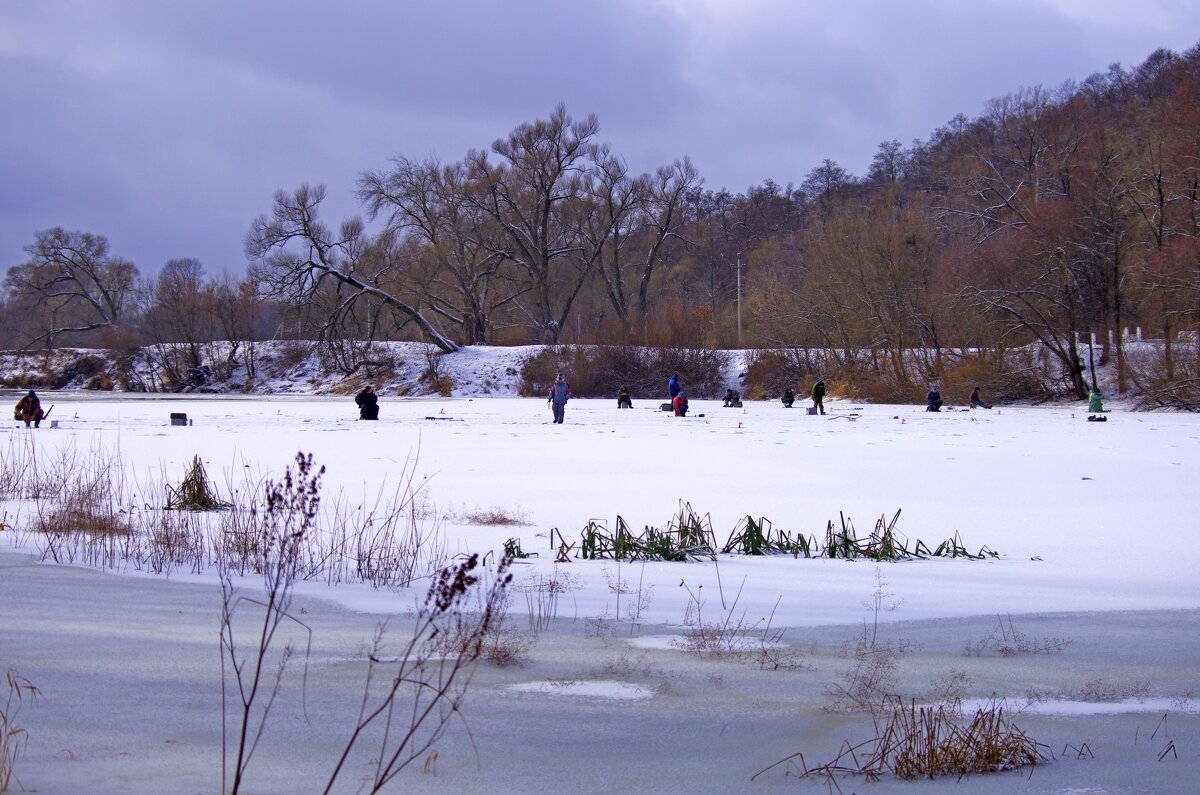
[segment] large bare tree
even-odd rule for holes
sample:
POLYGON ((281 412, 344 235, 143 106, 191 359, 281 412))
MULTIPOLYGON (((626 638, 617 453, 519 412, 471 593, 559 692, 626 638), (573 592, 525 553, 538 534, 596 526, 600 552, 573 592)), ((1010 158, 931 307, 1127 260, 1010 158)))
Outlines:
POLYGON ((12 302, 37 315, 38 321, 31 330, 32 342, 40 342, 52 349, 61 336, 74 337, 98 330, 116 328, 125 318, 126 311, 133 302, 138 273, 132 262, 111 255, 108 240, 103 236, 56 227, 36 234, 35 242, 25 248, 31 257, 26 263, 10 268, 5 278, 5 287, 12 302))
POLYGON ((423 259, 432 266, 425 285, 431 310, 459 327, 465 344, 490 344, 496 315, 530 288, 516 278, 518 274, 510 261, 495 252, 488 242, 495 235, 488 228, 492 217, 480 209, 481 203, 466 195, 473 189, 466 177, 466 166, 462 162, 444 166, 432 160, 419 162, 397 155, 390 170, 364 172, 359 179, 359 198, 365 203, 372 219, 384 216, 390 233, 412 237, 425 247, 423 259))
POLYGON ((594 115, 575 122, 560 103, 548 119, 518 125, 506 138, 496 140, 490 149, 498 160, 490 160, 487 152, 473 151, 466 157, 467 178, 473 183, 468 194, 473 204, 494 222, 495 235, 484 242, 493 254, 518 266, 526 276, 532 297, 531 320, 547 343, 557 344, 573 305, 602 250, 595 237, 582 232, 600 211, 589 197, 617 166, 606 148, 595 141, 600 126, 594 115))
POLYGON ((630 178, 621 162, 611 159, 601 163, 592 198, 599 210, 589 220, 585 233, 593 246, 599 243, 601 254, 597 261, 597 268, 614 311, 623 319, 627 319, 631 308, 630 293, 636 283, 636 308, 643 313, 649 309, 651 285, 657 269, 672 249, 671 243, 682 244, 684 239, 681 233, 685 217, 685 201, 700 187, 702 180, 690 160, 686 158, 658 168, 654 174, 630 178))
POLYGON ((402 320, 414 324, 426 339, 444 352, 455 352, 460 346, 437 329, 417 306, 401 297, 397 289, 409 264, 401 248, 390 245, 386 237, 375 238, 367 233, 361 220, 356 218, 343 222, 336 234, 319 218, 319 208, 326 195, 324 186, 303 185, 291 193, 279 190, 275 195, 271 214, 260 216, 253 222, 246 239, 246 254, 256 262, 259 281, 270 293, 301 303, 312 301, 326 288, 337 297, 328 309, 329 324, 339 323, 360 309, 360 304, 381 303, 397 313, 402 320))

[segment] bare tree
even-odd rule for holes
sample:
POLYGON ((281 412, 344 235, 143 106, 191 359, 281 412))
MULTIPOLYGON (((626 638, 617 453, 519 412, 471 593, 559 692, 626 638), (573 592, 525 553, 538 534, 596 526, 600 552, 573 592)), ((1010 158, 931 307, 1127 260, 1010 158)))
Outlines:
POLYGON ((5 279, 5 286, 11 299, 37 309, 40 320, 33 340, 53 348, 59 337, 112 328, 122 323, 136 286, 137 270, 133 263, 110 255, 108 241, 104 236, 55 228, 37 233, 34 243, 24 249, 32 256, 27 262, 9 269, 5 279))
POLYGON ((599 211, 591 218, 585 232, 593 245, 600 242, 601 252, 596 265, 613 308, 619 317, 627 320, 630 310, 630 290, 636 280, 637 287, 637 309, 644 313, 649 309, 651 282, 672 241, 684 243, 681 231, 685 217, 685 202, 699 187, 703 180, 688 158, 657 169, 655 174, 629 179, 621 162, 613 160, 601 164, 592 197, 599 211), (607 234, 607 240, 600 239, 601 234, 607 234))
POLYGON ((613 168, 608 151, 594 141, 600 127, 594 114, 576 123, 560 103, 548 119, 519 125, 505 138, 495 141, 491 148, 500 161, 493 163, 485 152, 470 152, 466 160, 467 176, 474 184, 469 196, 472 202, 495 223, 495 236, 485 241, 491 253, 518 266, 525 273, 533 297, 532 322, 541 330, 545 343, 557 343, 574 303, 600 253, 600 246, 582 233, 582 228, 598 209, 588 199, 588 190, 602 177, 596 172, 602 162, 613 168))
POLYGON ((325 187, 303 185, 292 193, 277 191, 272 213, 255 219, 245 241, 248 257, 259 262, 258 277, 271 293, 296 302, 307 302, 328 286, 338 298, 328 314, 330 324, 340 323, 361 302, 378 302, 386 305, 407 322, 414 323, 424 337, 445 352, 458 351, 459 345, 441 333, 415 305, 399 297, 392 285, 403 275, 408 263, 398 257, 398 250, 368 236, 361 220, 356 218, 344 221, 336 235, 319 219, 319 208, 325 197, 325 187))
POLYGON ((431 263, 431 271, 424 283, 431 310, 461 328, 465 344, 490 343, 494 315, 529 289, 515 279, 511 262, 491 249, 486 242, 494 235, 486 228, 491 217, 480 209, 480 203, 466 195, 475 188, 466 179, 466 167, 462 162, 443 167, 435 161, 416 162, 397 155, 390 170, 364 172, 359 179, 359 197, 367 206, 372 219, 385 215, 390 233, 418 240, 424 247, 422 260, 431 263))
POLYGON ((204 364, 203 348, 214 339, 215 331, 211 289, 205 281, 203 265, 196 259, 175 259, 167 262, 149 287, 147 304, 142 316, 142 334, 150 346, 149 354, 170 387, 178 390, 191 381, 191 373, 204 364))

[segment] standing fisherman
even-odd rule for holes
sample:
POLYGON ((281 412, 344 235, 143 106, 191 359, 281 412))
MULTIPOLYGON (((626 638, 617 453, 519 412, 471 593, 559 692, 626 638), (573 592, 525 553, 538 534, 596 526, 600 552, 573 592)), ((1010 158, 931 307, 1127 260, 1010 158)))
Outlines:
POLYGON ((551 405, 554 418, 553 422, 557 424, 562 424, 564 420, 565 405, 571 396, 571 388, 564 378, 563 374, 559 373, 549 390, 548 401, 551 405))

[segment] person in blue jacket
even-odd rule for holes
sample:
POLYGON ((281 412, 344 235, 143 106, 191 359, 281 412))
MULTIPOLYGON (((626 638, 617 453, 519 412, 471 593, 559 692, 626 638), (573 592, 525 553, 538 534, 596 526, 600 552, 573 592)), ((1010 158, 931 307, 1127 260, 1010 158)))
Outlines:
POLYGON ((563 374, 559 373, 550 388, 548 397, 548 401, 551 405, 555 424, 562 424, 564 420, 565 406, 571 395, 571 389, 563 374))
POLYGON ((669 398, 673 402, 677 395, 682 391, 679 383, 677 374, 673 374, 668 383, 669 398))

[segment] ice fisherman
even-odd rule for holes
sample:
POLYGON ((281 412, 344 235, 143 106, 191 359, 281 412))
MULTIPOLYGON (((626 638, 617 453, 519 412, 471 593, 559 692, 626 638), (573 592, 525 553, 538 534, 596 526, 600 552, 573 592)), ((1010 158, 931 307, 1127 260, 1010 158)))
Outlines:
POLYGON ((941 407, 943 406, 943 401, 939 392, 936 386, 932 386, 927 395, 927 404, 926 411, 933 412, 940 412, 941 407))
POLYGON ((675 416, 685 417, 688 409, 688 398, 681 389, 674 397, 672 401, 675 416))
POLYGON ((617 401, 617 407, 633 409, 630 391, 626 385, 622 385, 618 390, 617 401))
POLYGON ((371 385, 367 385, 361 392, 356 395, 355 401, 359 408, 361 420, 377 420, 379 415, 378 398, 371 385))
POLYGON ((971 408, 980 407, 978 408, 988 409, 992 408, 991 404, 984 402, 981 397, 980 388, 977 384, 971 392, 969 404, 971 408))
POLYGON ((30 390, 14 407, 14 420, 23 421, 27 428, 32 424, 35 428, 40 427, 40 422, 45 414, 41 407, 39 398, 34 391, 30 390))
POLYGON ((682 390, 678 380, 678 374, 673 374, 669 380, 668 385, 669 398, 673 402, 675 398, 679 395, 682 390))
POLYGON ((782 404, 786 408, 792 408, 795 398, 794 392, 791 387, 787 387, 783 392, 781 399, 782 404))
POLYGON ((564 420, 565 406, 571 396, 571 389, 563 374, 559 373, 550 388, 548 396, 548 401, 551 405, 555 424, 562 424, 564 420))
POLYGON ((825 415, 823 400, 826 394, 826 387, 824 381, 819 379, 813 387, 811 394, 814 408, 818 410, 820 415, 825 415))

